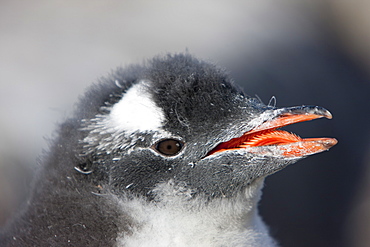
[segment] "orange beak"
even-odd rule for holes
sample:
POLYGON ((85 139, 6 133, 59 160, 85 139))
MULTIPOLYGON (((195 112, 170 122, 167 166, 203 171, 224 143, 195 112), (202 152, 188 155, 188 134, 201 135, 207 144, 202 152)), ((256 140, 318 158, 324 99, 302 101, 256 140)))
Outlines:
POLYGON ((247 149, 251 152, 264 154, 262 150, 253 148, 253 147, 270 146, 276 146, 280 151, 279 153, 286 157, 301 157, 321 152, 327 150, 338 143, 335 138, 306 138, 304 139, 296 135, 283 130, 278 130, 277 128, 283 127, 291 124, 315 119, 325 117, 331 120, 332 116, 328 111, 324 114, 299 114, 285 113, 269 121, 264 122, 263 124, 247 132, 240 137, 232 139, 226 142, 221 143, 208 153, 208 155, 228 150, 247 149))

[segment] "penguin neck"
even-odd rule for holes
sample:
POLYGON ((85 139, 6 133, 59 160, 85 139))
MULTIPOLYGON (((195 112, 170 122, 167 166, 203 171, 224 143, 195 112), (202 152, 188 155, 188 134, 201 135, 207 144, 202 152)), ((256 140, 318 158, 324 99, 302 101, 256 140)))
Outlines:
POLYGON ((263 185, 263 178, 245 189, 245 191, 232 198, 215 198, 209 201, 204 198, 190 198, 187 190, 179 192, 179 190, 169 183, 159 185, 156 189, 157 199, 152 202, 147 202, 143 199, 138 198, 134 200, 126 201, 121 204, 125 214, 130 213, 132 218, 136 220, 132 231, 128 236, 124 234, 118 237, 118 242, 124 246, 241 246, 274 246, 273 241, 269 236, 266 227, 258 215, 257 204, 261 195, 261 189, 263 185))

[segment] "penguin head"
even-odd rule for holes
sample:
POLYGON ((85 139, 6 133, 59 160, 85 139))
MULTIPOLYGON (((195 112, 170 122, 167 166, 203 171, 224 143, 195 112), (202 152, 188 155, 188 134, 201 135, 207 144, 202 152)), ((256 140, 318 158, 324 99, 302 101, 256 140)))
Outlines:
POLYGON ((91 178, 93 182, 106 187, 115 194, 139 195, 153 201, 159 193, 165 193, 162 184, 171 184, 173 193, 185 195, 190 198, 200 196, 208 198, 232 197, 264 178, 309 155, 326 150, 337 143, 333 138, 319 138, 303 139, 293 134, 277 129, 289 124, 323 117, 331 118, 330 113, 323 108, 315 106, 305 106, 282 108, 267 106, 255 99, 247 96, 234 84, 225 71, 212 64, 200 61, 188 54, 179 54, 155 58, 140 66, 133 66, 115 71, 110 77, 101 80, 100 84, 93 86, 81 101, 77 115, 79 126, 79 140, 77 150, 81 163, 74 168, 82 175, 91 178))

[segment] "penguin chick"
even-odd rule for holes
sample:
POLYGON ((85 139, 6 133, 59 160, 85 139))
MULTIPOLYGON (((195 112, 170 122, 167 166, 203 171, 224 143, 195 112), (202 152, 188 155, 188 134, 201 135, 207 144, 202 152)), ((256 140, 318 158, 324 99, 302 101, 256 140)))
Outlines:
POLYGON ((43 161, 43 165, 36 178, 31 196, 24 208, 1 233, 0 240, 3 246, 262 246, 277 246, 257 213, 257 204, 260 199, 264 178, 309 155, 324 151, 335 145, 337 141, 332 138, 319 138, 303 139, 294 134, 278 129, 290 124, 324 117, 331 119, 331 114, 326 109, 316 106, 304 106, 280 108, 265 105, 253 98, 248 97, 237 87, 223 70, 211 64, 200 61, 188 54, 178 54, 155 58, 143 64, 121 68, 91 87, 80 101, 73 117, 60 126, 57 137, 43 161))

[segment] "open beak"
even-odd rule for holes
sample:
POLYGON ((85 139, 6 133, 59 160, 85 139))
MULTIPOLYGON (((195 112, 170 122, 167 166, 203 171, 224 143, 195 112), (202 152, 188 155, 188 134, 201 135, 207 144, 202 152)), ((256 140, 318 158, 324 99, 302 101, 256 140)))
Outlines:
POLYGON ((274 117, 266 120, 260 125, 245 133, 241 136, 219 144, 207 154, 210 155, 228 150, 240 150, 244 149, 249 152, 254 153, 265 154, 267 150, 261 147, 274 147, 274 153, 289 158, 297 158, 321 152, 327 150, 338 143, 335 138, 302 138, 295 134, 283 130, 277 129, 285 126, 296 123, 320 118, 324 117, 329 119, 333 118, 329 111, 323 108, 315 106, 299 106, 301 107, 296 107, 277 109, 274 117))

